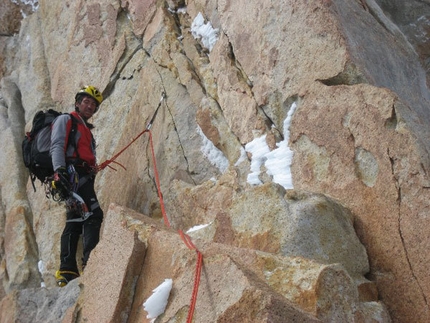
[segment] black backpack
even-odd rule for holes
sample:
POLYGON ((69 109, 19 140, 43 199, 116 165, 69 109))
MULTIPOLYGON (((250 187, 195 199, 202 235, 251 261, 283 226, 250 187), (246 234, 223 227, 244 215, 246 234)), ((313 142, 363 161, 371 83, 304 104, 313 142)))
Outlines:
MULTIPOLYGON (((52 162, 50 154, 51 136, 51 125, 55 118, 63 113, 50 109, 46 111, 38 111, 33 119, 31 131, 26 133, 26 135, 22 143, 22 151, 24 164, 30 170, 30 176, 34 190, 36 191, 34 183, 37 177, 43 184, 46 179, 54 174, 52 162)), ((71 115, 72 123, 72 127, 69 134, 68 143, 73 145, 75 136, 77 129, 77 120, 71 115)))

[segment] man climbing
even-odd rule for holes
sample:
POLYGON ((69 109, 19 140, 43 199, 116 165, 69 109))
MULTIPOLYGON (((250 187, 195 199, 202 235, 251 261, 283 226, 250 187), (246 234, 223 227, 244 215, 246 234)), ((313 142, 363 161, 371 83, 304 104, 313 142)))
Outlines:
POLYGON ((87 263, 90 253, 95 247, 99 241, 101 224, 103 220, 103 212, 98 202, 94 187, 96 168, 96 162, 95 141, 91 131, 93 127, 88 121, 98 109, 103 99, 99 90, 93 86, 85 86, 75 95, 75 110, 69 114, 62 114, 55 119, 52 126, 50 155, 52 159, 54 173, 54 185, 70 192, 74 192, 81 197, 85 205, 81 204, 76 200, 74 204, 66 201, 66 223, 61 238, 60 261, 60 268, 55 275, 58 286, 62 287, 75 278, 79 277, 79 273, 76 256, 79 239, 82 233, 83 241, 82 271, 87 263), (82 217, 82 206, 86 209, 88 218, 82 217), (74 135, 70 137, 70 131, 75 131, 74 135), (68 140, 73 141, 68 144, 68 140))

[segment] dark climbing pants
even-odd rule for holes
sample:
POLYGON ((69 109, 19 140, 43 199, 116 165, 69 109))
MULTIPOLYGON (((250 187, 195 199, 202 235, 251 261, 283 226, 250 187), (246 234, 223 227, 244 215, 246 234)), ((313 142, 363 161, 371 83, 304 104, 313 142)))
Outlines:
MULTIPOLYGON (((95 248, 99 241, 101 225, 103 220, 103 213, 98 202, 94 188, 94 178, 89 178, 77 189, 77 194, 81 196, 87 206, 89 211, 93 213, 88 219, 82 222, 67 222, 61 237, 60 266, 60 270, 79 272, 78 269, 76 257, 77 250, 80 237, 82 234, 83 240, 83 252, 82 265, 85 266, 89 258, 91 251, 95 248)), ((67 220, 79 218, 81 216, 72 211, 67 211, 67 220)))

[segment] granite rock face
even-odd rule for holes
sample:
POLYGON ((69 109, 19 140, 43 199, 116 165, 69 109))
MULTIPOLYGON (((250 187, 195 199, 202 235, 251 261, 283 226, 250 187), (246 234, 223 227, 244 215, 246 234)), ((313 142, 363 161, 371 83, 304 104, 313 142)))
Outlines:
POLYGON ((427 30, 423 18, 428 6, 421 1, 408 2, 375 0, 277 1, 132 1, 43 1, 1 5, 11 13, 2 26, 8 30, 0 35, 0 198, 0 297, 0 321, 81 322, 87 321, 148 322, 142 304, 165 278, 173 278, 173 288, 161 322, 186 321, 193 289, 196 252, 186 247, 180 233, 201 225, 187 233, 204 258, 194 318, 195 322, 429 322, 430 286, 428 270, 430 240, 428 220, 429 202, 430 140, 425 38, 413 38, 414 32, 427 30), (75 92, 85 83, 99 87, 105 99, 93 120, 99 163, 109 159, 136 138, 135 142, 115 160, 121 164, 100 172, 95 183, 105 215, 102 239, 82 276, 62 290, 56 289, 53 275, 58 266, 60 236, 64 222, 64 206, 46 198, 43 185, 34 192, 21 159, 21 142, 37 110, 51 108, 64 112, 72 111, 75 92), (160 102, 160 107, 149 132, 143 132, 160 102), (162 199, 156 190, 159 179, 162 199), (57 317, 49 316, 55 306, 57 317), (18 12, 26 13, 21 21, 18 12))
MULTIPOLYGON (((391 1, 385 0, 374 0, 379 4, 380 10, 397 26, 408 39, 408 40, 417 52, 424 67, 428 78, 429 72, 429 56, 430 50, 428 42, 428 38, 430 23, 429 17, 430 15, 430 4, 425 1, 409 1, 405 2, 398 0, 391 1)), ((369 0, 368 3, 372 3, 369 0)))

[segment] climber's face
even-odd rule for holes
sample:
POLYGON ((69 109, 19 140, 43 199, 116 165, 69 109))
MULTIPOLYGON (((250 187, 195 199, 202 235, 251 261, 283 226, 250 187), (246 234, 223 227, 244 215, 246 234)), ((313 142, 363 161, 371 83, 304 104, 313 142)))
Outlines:
POLYGON ((94 98, 87 96, 85 96, 81 101, 80 103, 76 101, 76 106, 78 110, 79 115, 86 120, 87 120, 93 116, 97 109, 97 102, 94 98))

